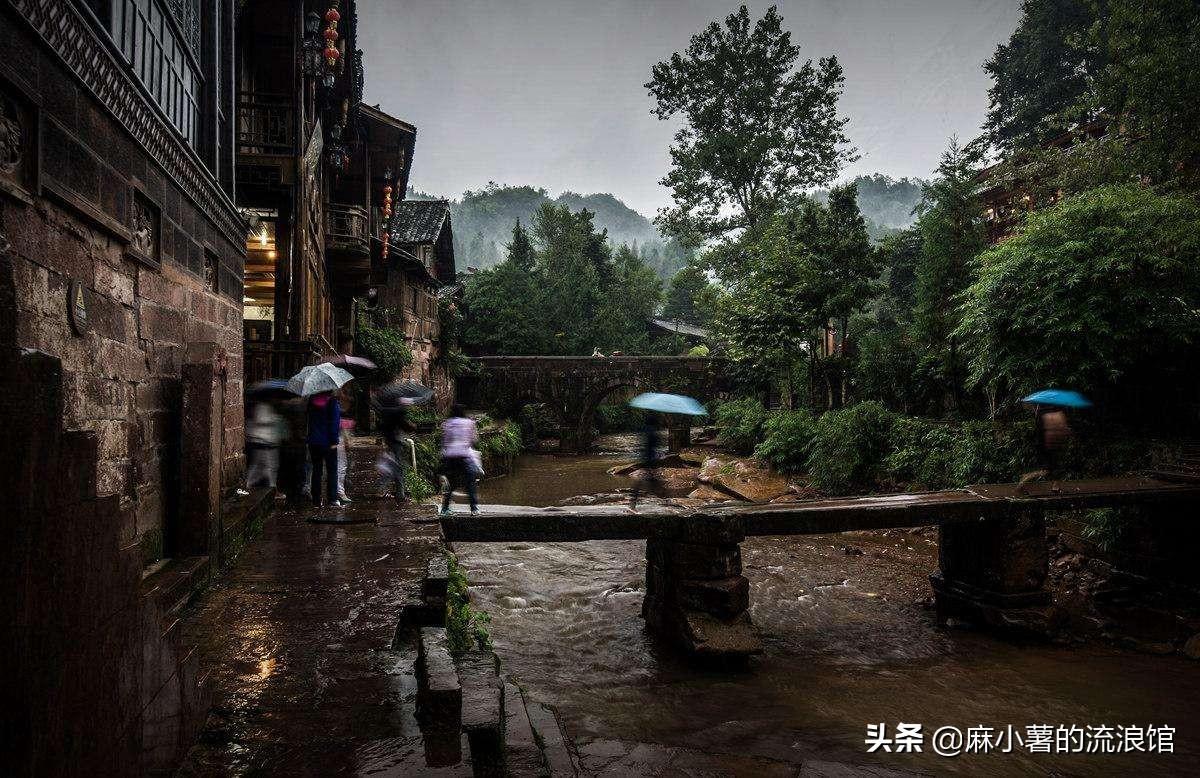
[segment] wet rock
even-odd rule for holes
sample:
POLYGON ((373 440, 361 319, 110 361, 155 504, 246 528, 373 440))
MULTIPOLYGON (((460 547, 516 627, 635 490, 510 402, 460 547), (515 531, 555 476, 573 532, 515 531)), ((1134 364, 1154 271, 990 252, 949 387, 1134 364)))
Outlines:
POLYGON ((757 464, 751 460, 722 460, 714 457, 704 461, 697 479, 702 483, 747 501, 764 503, 789 493, 790 489, 787 479, 783 476, 757 464))
POLYGON ((418 711, 422 718, 433 724, 448 727, 459 719, 462 703, 462 693, 458 673, 448 650, 444 628, 434 627, 423 627, 419 632, 417 667, 418 677, 418 711))
POLYGON ((499 677, 499 661, 495 654, 489 651, 469 651, 457 658, 457 673, 461 688, 461 727, 468 738, 475 774, 502 774, 504 751, 504 686, 499 677))
POLYGON ((707 502, 721 502, 729 500, 731 496, 728 493, 703 484, 688 494, 688 498, 703 500, 707 502))
POLYGON ((449 559, 445 554, 439 553, 431 557, 426 566, 426 573, 423 583, 423 595, 427 602, 431 600, 440 600, 444 604, 448 586, 449 566, 449 559))
POLYGON ((710 614, 693 611, 683 611, 680 615, 679 636, 688 652, 697 658, 724 660, 742 659, 762 652, 761 639, 747 614, 743 613, 737 618, 729 621, 720 619, 710 614))
POLYGON ((749 604, 749 581, 741 575, 728 578, 713 580, 680 580, 677 584, 677 595, 680 603, 685 609, 701 611, 723 618, 733 618, 747 609, 749 604))
POLYGON ((842 550, 844 555, 851 556, 860 556, 864 554, 864 550, 860 548, 852 546, 844 546, 842 550))
POLYGON ((1200 660, 1200 632, 1187 640, 1182 649, 1183 654, 1191 659, 1200 660))

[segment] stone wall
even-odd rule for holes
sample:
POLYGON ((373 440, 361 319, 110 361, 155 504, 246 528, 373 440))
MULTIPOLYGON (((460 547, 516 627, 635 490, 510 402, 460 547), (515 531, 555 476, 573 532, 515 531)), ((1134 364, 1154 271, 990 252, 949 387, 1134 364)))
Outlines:
POLYGON ((0 231, 10 246, 16 301, 15 346, 43 351, 63 361, 65 430, 94 433, 97 442, 96 493, 115 496, 134 519, 121 543, 140 545, 144 562, 161 556, 170 518, 178 511, 178 489, 182 363, 189 343, 216 342, 229 353, 221 478, 227 487, 237 482, 243 467, 241 308, 243 249, 230 234, 230 213, 198 206, 191 191, 145 150, 149 144, 116 119, 116 106, 98 102, 61 59, 7 5, 0 8, 0 42, 17 68, 0 64, 0 95, 6 116, 31 141, 0 191, 0 231), (86 310, 86 324, 73 328, 70 301, 74 283, 79 287, 86 310))

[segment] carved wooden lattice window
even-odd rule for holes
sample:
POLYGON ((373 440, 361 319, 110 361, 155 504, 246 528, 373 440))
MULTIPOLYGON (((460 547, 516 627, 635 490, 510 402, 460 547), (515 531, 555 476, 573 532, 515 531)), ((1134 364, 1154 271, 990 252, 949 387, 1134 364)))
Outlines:
POLYGON ((199 132, 198 109, 202 81, 194 47, 198 39, 198 0, 171 0, 171 6, 189 10, 175 19, 161 6, 161 0, 113 0, 110 30, 113 38, 132 70, 174 126, 194 148, 197 144, 199 132))

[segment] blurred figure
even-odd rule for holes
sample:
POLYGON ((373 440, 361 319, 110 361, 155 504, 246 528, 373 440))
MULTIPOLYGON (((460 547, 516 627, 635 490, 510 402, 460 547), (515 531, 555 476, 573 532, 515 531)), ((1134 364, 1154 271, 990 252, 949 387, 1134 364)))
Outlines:
POLYGON ((314 506, 320 507, 322 503, 321 495, 322 477, 323 472, 327 503, 334 507, 341 507, 342 503, 337 496, 337 447, 341 433, 341 409, 337 398, 330 392, 313 395, 308 404, 308 432, 307 439, 311 468, 311 493, 314 506))
POLYGON ((280 459, 278 478, 278 486, 286 496, 290 507, 300 507, 308 491, 307 448, 306 444, 307 426, 307 403, 302 399, 297 397, 278 404, 276 409, 281 415, 284 434, 279 447, 280 459))
POLYGON ((337 446, 337 496, 341 502, 347 504, 351 502, 346 490, 346 477, 349 469, 350 445, 350 438, 354 425, 352 396, 344 386, 338 394, 339 403, 344 410, 339 423, 339 436, 337 446))
POLYGON ((653 494, 660 489, 661 485, 657 470, 658 464, 658 451, 660 444, 660 422, 657 414, 650 412, 645 412, 643 420, 639 458, 641 476, 635 481, 632 492, 631 509, 636 511, 638 499, 642 490, 653 494))
POLYGON ((1035 406, 1035 433, 1038 461, 1042 469, 1022 475, 1016 492, 1021 495, 1027 494, 1026 484, 1035 480, 1052 480, 1052 491, 1057 492, 1061 489, 1057 481, 1059 477, 1059 454, 1069 443, 1073 435, 1066 412, 1058 407, 1035 406))
POLYGON ((479 438, 474 420, 468 418, 462 405, 454 404, 449 418, 442 423, 441 468, 446 480, 440 515, 449 515, 453 490, 456 481, 464 485, 468 495, 471 513, 478 513, 476 486, 476 473, 471 462, 471 449, 479 438))
POLYGON ((379 410, 380 418, 380 429, 389 452, 383 456, 387 459, 380 468, 394 485, 396 498, 400 502, 407 502, 408 498, 406 487, 406 472, 410 457, 410 448, 412 442, 408 434, 415 431, 414 425, 409 421, 407 405, 399 402, 393 404, 381 405, 379 410))
POLYGON ((283 418, 275 409, 273 404, 266 400, 259 400, 254 406, 246 427, 247 455, 248 459, 247 476, 247 486, 251 488, 265 486, 274 489, 278 483, 280 460, 280 445, 285 436, 285 423, 283 418))

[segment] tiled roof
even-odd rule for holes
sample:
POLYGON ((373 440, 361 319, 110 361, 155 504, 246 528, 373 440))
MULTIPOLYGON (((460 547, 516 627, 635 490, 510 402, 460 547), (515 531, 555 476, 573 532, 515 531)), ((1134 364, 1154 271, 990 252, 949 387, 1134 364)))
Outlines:
POLYGON ((391 243, 397 244, 436 243, 445 222, 449 218, 450 208, 447 200, 403 200, 395 206, 392 220, 391 243))
POLYGON ((653 326, 665 331, 690 337, 701 338, 708 338, 708 332, 706 329, 693 325, 678 321, 661 319, 652 317, 649 321, 653 326))

